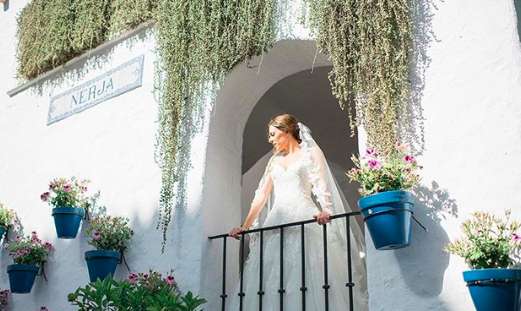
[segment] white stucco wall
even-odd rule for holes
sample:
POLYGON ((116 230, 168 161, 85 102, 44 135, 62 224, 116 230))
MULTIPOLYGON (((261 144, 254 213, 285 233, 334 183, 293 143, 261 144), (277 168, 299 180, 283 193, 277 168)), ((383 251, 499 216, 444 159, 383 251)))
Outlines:
MULTIPOLYGON (((132 270, 139 271, 154 268, 165 272, 173 268, 181 288, 195 291, 209 299, 208 310, 216 310, 220 292, 221 244, 207 241, 206 236, 227 231, 241 220, 241 156, 242 136, 248 116, 261 96, 278 81, 294 73, 311 68, 315 54, 314 42, 281 40, 264 57, 261 71, 241 64, 229 75, 213 106, 208 108, 205 126, 192 144, 192 168, 189 174, 187 208, 176 212, 166 253, 160 256, 160 233, 155 229, 160 181, 160 172, 153 158, 158 104, 153 97, 154 36, 127 41, 101 53, 109 58, 101 68, 89 71, 83 77, 72 77, 52 89, 47 87, 41 95, 29 90, 10 98, 5 93, 16 86, 15 16, 28 1, 10 1, 9 10, 0 12, 0 83, 0 200, 18 211, 27 232, 37 230, 43 238, 55 243, 56 251, 47 265, 48 283, 38 278, 31 295, 12 295, 12 310, 37 310, 42 304, 53 310, 74 310, 66 301, 66 294, 89 281, 82 253, 90 248, 82 235, 74 240, 56 240, 49 207, 40 202, 39 197, 52 177, 75 175, 92 179, 92 188, 102 190, 102 201, 111 213, 129 217, 136 233, 127 257, 132 270), (45 125, 50 96, 90 79, 140 54, 145 54, 143 86, 50 126, 45 125)), ((517 22, 512 1, 471 0, 451 1, 426 1, 416 14, 418 50, 423 53, 426 70, 415 83, 423 94, 417 103, 423 110, 425 143, 420 160, 423 166, 423 184, 418 190, 417 216, 430 229, 427 234, 414 227, 412 247, 395 251, 376 252, 368 239, 367 253, 370 311, 472 310, 471 302, 460 273, 466 268, 462 260, 442 252, 444 244, 458 236, 460 223, 474 210, 485 210, 501 213, 504 208, 512 208, 516 217, 520 218, 521 156, 521 52, 516 26, 517 22)), ((309 38, 308 32, 297 24, 293 14, 288 13, 281 20, 282 30, 278 38, 309 38)), ((4 250, 0 255, 0 287, 8 288, 5 268, 11 261, 4 250)), ((237 268, 237 251, 229 248, 228 272, 237 268)), ((314 66, 328 66, 328 61, 319 55, 314 66)), ((117 277, 125 277, 126 270, 119 266, 117 277)), ((300 10, 298 4, 283 12, 300 10)), ((256 57, 250 63, 257 64, 260 60, 256 57)), ((235 279, 230 273, 228 285, 235 279)))

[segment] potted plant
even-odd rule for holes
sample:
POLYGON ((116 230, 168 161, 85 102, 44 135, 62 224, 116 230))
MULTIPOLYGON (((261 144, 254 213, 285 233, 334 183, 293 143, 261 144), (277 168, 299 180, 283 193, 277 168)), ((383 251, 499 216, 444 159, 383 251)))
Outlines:
POLYGON ((88 243, 94 246, 97 249, 85 252, 85 258, 87 262, 88 269, 91 282, 96 281, 97 278, 103 279, 114 274, 117 265, 121 260, 124 253, 133 234, 128 222, 128 218, 103 215, 99 215, 91 219, 90 224, 86 232, 89 238, 88 243))
POLYGON ((0 241, 3 237, 5 233, 6 235, 8 231, 13 228, 18 224, 18 220, 16 214, 13 210, 9 209, 4 205, 0 202, 0 241))
POLYGON ((50 205, 54 207, 52 211, 52 216, 54 217, 55 227, 59 238, 72 239, 76 237, 81 221, 85 215, 85 209, 88 208, 89 198, 86 194, 88 181, 82 180, 72 177, 71 179, 61 178, 57 178, 50 182, 49 187, 49 191, 42 193, 40 197, 42 201, 46 202, 50 205))
POLYGON ((18 236, 14 241, 8 243, 7 247, 9 254, 13 259, 15 263, 7 266, 7 270, 9 277, 11 292, 14 293, 29 293, 33 285, 37 273, 43 266, 47 259, 49 254, 53 249, 52 243, 46 242, 42 242, 38 237, 37 233, 33 231, 31 236, 23 237, 18 236))
POLYGON ((510 211, 506 210, 504 219, 487 213, 481 212, 474 212, 471 219, 463 222, 462 227, 464 237, 448 244, 446 250, 451 253, 463 257, 472 270, 463 272, 463 277, 469 289, 473 301, 477 311, 502 310, 517 311, 521 310, 521 269, 512 268, 520 259, 519 252, 521 248, 521 236, 519 232, 521 223, 510 220, 510 211))
POLYGON ((352 159, 355 165, 347 174, 351 181, 357 181, 360 185, 359 192, 363 196, 358 203, 376 249, 382 250, 402 248, 408 246, 410 242, 411 230, 410 231, 412 210, 414 205, 414 197, 408 190, 418 184, 420 179, 417 170, 421 168, 411 154, 407 153, 408 147, 404 145, 397 145, 390 153, 384 156, 379 154, 376 150, 370 148, 366 150, 365 155, 358 157, 353 156, 352 159))
POLYGON ((6 289, 1 289, 0 292, 0 310, 7 310, 8 303, 9 301, 9 297, 10 291, 6 289))

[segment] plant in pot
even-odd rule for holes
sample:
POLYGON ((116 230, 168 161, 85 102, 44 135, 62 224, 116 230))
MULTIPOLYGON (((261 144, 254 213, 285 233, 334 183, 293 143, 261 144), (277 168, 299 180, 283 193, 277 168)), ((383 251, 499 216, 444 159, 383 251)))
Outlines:
POLYGON ((471 270, 463 272, 463 277, 469 289, 473 301, 477 311, 502 310, 517 311, 521 310, 521 269, 512 268, 520 263, 521 237, 520 233, 521 223, 510 220, 511 212, 507 210, 504 217, 500 217, 484 212, 476 212, 472 214, 472 218, 462 223, 463 237, 448 244, 446 250, 465 259, 471 270))
POLYGON ((57 178, 51 181, 49 185, 49 190, 40 195, 41 200, 53 206, 52 215, 54 219, 56 231, 59 238, 67 239, 71 239, 75 238, 80 227, 81 221, 84 217, 89 204, 89 197, 86 195, 88 180, 82 180, 72 177, 71 179, 61 178, 57 178))
POLYGON ((98 279, 103 279, 114 274, 118 263, 120 262, 131 238, 133 233, 129 225, 129 219, 122 217, 118 217, 106 215, 97 215, 90 220, 90 225, 85 232, 89 238, 88 243, 97 249, 85 252, 85 258, 87 262, 90 279, 92 283, 98 279))
POLYGON ((5 235, 7 236, 8 231, 12 229, 15 229, 15 231, 18 231, 20 227, 20 224, 16 214, 13 210, 7 208, 5 205, 0 202, 0 241, 5 235))
POLYGON ((9 277, 11 293, 29 293, 31 290, 36 276, 39 270, 42 269, 47 259, 49 254, 53 249, 52 243, 44 242, 40 240, 36 232, 33 231, 31 236, 22 237, 18 236, 15 240, 8 243, 7 248, 9 255, 14 259, 14 264, 8 265, 7 268, 7 272, 9 277))
POLYGON ((408 146, 397 144, 393 150, 387 155, 380 155, 376 150, 371 148, 367 149, 364 155, 359 157, 353 156, 352 160, 355 165, 347 174, 350 180, 360 184, 359 192, 362 196, 358 203, 376 249, 382 250, 402 248, 409 245, 411 236, 411 220, 414 198, 412 194, 408 191, 419 183, 420 178, 417 172, 421 167, 417 163, 415 158, 408 151, 408 146))

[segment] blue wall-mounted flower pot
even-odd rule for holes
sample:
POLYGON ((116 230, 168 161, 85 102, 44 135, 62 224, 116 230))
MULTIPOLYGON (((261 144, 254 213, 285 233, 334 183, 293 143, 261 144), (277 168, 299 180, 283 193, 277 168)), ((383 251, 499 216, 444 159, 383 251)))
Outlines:
POLYGON ((489 269, 481 269, 471 270, 463 272, 464 279, 469 289, 475 307, 477 311, 497 311, 501 310, 516 311, 521 311, 521 269, 510 269, 493 268, 489 269))
POLYGON ((120 260, 120 253, 116 251, 108 250, 94 250, 85 252, 85 258, 87 262, 88 270, 91 283, 99 279, 104 279, 108 276, 112 276, 115 272, 117 266, 120 260))
POLYGON ((411 237, 411 218, 414 201, 412 194, 406 191, 388 191, 371 195, 361 198, 358 202, 362 214, 376 249, 383 250, 396 249, 406 247, 409 245, 411 237))
POLYGON ((39 270, 39 267, 35 265, 19 264, 13 264, 7 266, 7 272, 9 276, 10 285, 10 289, 12 293, 30 293, 35 280, 35 278, 39 270))
POLYGON ((67 239, 74 239, 76 236, 85 213, 84 208, 66 207, 59 207, 52 210, 52 215, 54 218, 55 226, 58 238, 67 239))
POLYGON ((7 231, 7 228, 3 226, 0 226, 0 241, 1 241, 4 235, 7 231))

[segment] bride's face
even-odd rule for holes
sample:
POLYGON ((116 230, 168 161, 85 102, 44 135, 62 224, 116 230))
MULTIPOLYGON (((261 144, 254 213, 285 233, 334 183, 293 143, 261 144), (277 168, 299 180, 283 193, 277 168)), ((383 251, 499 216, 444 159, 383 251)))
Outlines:
POLYGON ((272 144, 274 148, 277 152, 280 152, 287 149, 289 142, 289 133, 285 133, 285 132, 273 126, 269 126, 268 136, 268 142, 272 144))

